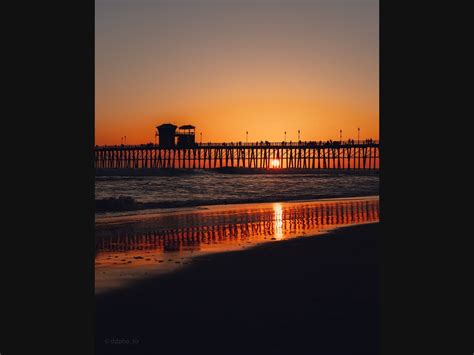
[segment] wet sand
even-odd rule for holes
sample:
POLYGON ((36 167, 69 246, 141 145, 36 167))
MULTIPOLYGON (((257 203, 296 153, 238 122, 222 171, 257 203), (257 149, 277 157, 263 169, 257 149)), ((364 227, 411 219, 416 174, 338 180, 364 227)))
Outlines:
POLYGON ((195 258, 193 263, 170 273, 137 281, 123 288, 96 296, 96 332, 97 354, 217 354, 222 355, 249 354, 378 354, 379 270, 377 256, 378 223, 340 228, 315 237, 305 237, 264 244, 240 251, 205 255, 195 258))
POLYGON ((96 220, 96 285, 95 290, 97 294, 120 288, 144 278, 158 276, 175 270, 194 262, 195 257, 215 253, 240 250, 254 247, 264 243, 276 243, 283 240, 308 236, 314 236, 337 227, 378 221, 378 196, 292 202, 225 205, 188 209, 178 209, 163 211, 155 211, 151 210, 145 213, 114 214, 110 216, 99 216, 96 220))

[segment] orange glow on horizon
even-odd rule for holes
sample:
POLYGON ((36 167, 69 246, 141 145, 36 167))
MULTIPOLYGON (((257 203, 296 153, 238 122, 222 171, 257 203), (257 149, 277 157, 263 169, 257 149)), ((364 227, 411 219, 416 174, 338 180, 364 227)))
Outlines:
POLYGON ((219 113, 219 111, 193 115, 190 111, 188 114, 166 116, 152 113, 135 118, 133 114, 112 116, 102 115, 100 111, 96 109, 95 128, 95 145, 108 145, 121 144, 122 138, 126 136, 126 144, 141 144, 154 142, 156 126, 165 123, 172 123, 178 126, 188 124, 196 125, 196 142, 201 142, 201 133, 203 143, 234 142, 245 142, 247 138, 246 132, 248 132, 248 142, 258 142, 262 141, 279 142, 286 141, 297 142, 299 129, 301 141, 325 141, 329 140, 338 141, 340 137, 340 130, 342 129, 343 140, 352 139, 361 141, 370 138, 379 140, 379 125, 378 112, 374 112, 368 115, 361 113, 354 113, 351 118, 351 113, 328 114, 326 120, 308 112, 299 115, 289 112, 285 114, 272 112, 260 114, 258 110, 253 113, 247 112, 241 116, 239 110, 219 113), (294 119, 295 115, 301 118, 294 119))

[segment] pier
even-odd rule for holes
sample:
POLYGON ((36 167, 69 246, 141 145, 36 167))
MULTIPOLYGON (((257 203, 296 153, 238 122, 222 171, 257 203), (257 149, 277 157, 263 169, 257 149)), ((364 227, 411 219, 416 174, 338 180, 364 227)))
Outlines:
POLYGON ((207 169, 230 168, 265 169, 304 169, 375 170, 379 168, 380 153, 379 148, 379 142, 374 140, 367 140, 360 142, 349 140, 348 141, 310 142, 297 142, 213 143, 197 143, 190 146, 182 146, 164 147, 158 144, 99 146, 95 146, 95 168, 100 169, 207 169))

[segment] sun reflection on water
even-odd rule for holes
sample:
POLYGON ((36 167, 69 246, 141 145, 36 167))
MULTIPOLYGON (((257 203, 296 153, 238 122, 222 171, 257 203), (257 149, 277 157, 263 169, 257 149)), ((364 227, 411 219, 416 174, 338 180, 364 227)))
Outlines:
POLYGON ((252 204, 244 205, 207 207, 206 209, 185 211, 127 218, 110 219, 96 225, 96 252, 95 256, 96 274, 96 292, 101 292, 118 287, 136 278, 141 278, 150 273, 165 273, 195 261, 195 256, 202 256, 209 253, 240 250, 267 242, 286 240, 303 236, 315 236, 325 230, 340 226, 379 221, 379 198, 353 198, 352 199, 252 204))
POLYGON ((279 240, 283 239, 283 214, 282 205, 279 203, 275 203, 273 206, 275 222, 275 229, 274 227, 275 234, 275 238, 279 240))
POLYGON ((134 221, 110 222, 96 225, 96 263, 103 265, 125 265, 130 261, 134 265, 159 262, 165 254, 177 253, 181 254, 231 250, 240 249, 248 245, 309 235, 315 235, 323 230, 346 225, 375 222, 379 220, 379 200, 362 198, 349 200, 284 203, 273 203, 253 205, 213 207, 197 211, 161 214, 152 217, 134 221))

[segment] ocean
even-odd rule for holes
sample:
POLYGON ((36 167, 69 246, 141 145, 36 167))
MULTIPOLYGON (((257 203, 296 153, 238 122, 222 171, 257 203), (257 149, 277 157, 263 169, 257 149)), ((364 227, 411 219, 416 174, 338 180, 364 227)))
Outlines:
MULTIPOLYGON (((268 174, 231 174, 213 171, 193 170, 173 175, 151 176, 97 176, 95 184, 95 195, 96 201, 104 201, 121 197, 129 197, 142 208, 177 208, 181 207, 266 202, 276 202, 362 196, 373 196, 379 194, 379 174, 374 172, 354 173, 334 173, 268 174)), ((100 214, 114 209, 106 204, 96 212, 100 214)))

